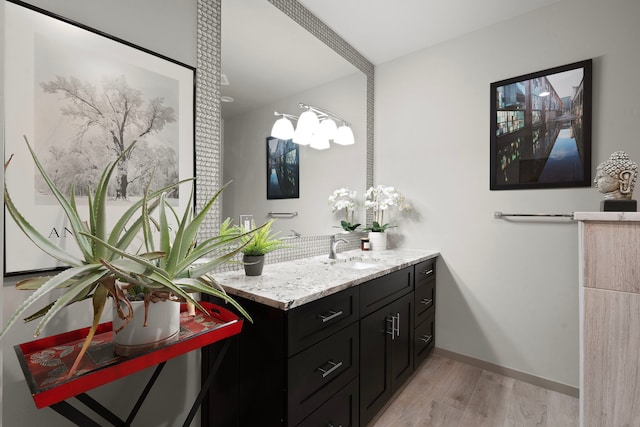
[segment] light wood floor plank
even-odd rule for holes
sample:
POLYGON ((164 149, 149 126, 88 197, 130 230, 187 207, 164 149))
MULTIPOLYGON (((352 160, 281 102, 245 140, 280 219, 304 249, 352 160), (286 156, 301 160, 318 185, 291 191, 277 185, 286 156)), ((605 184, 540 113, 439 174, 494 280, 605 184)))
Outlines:
POLYGON ((540 387, 516 380, 514 383, 505 420, 503 427, 527 427, 531 426, 540 427, 547 427, 547 390, 540 387))
POLYGON ((515 380, 496 374, 487 371, 483 371, 473 395, 470 403, 466 410, 460 425, 462 427, 493 427, 502 426, 508 409, 509 401, 515 380))
POLYGON ((482 369, 458 362, 456 362, 454 375, 445 394, 440 398, 436 398, 436 401, 459 410, 464 411, 467 407, 478 382, 482 374, 482 369))
POLYGON ((578 427, 579 423, 579 400, 573 397, 553 391, 548 390, 547 395, 548 401, 547 405, 548 409, 548 427, 578 427))
POLYGON ((432 355, 425 361, 405 387, 400 391, 382 414, 370 423, 370 427, 578 427, 578 399, 475 367, 437 355, 432 355))

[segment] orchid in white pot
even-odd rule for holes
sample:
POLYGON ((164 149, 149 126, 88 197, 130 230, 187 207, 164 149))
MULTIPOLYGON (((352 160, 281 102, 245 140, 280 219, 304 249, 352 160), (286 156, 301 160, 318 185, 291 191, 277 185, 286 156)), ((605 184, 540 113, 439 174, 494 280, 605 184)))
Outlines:
POLYGON ((330 195, 328 201, 332 208, 332 213, 344 211, 345 219, 340 221, 340 227, 345 231, 350 232, 354 231, 362 224, 358 223, 353 224, 349 221, 355 222, 355 209, 357 206, 357 191, 346 188, 339 188, 330 195))
POLYGON ((388 186, 378 185, 378 186, 369 188, 365 194, 365 208, 373 210, 373 220, 372 225, 364 229, 374 232, 383 232, 387 229, 396 226, 384 222, 385 211, 395 207, 400 212, 409 212, 411 208, 410 204, 406 202, 405 197, 401 192, 397 190, 392 186, 388 186))

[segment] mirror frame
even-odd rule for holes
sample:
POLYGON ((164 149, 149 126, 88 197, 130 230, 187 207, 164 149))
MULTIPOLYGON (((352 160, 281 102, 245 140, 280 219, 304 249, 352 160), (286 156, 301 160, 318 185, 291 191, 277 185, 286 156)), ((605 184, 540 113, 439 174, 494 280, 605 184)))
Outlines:
MULTIPOLYGON (((197 178, 196 193, 196 211, 202 210, 202 202, 211 198, 222 184, 221 109, 220 91, 221 83, 221 0, 197 0, 197 59, 195 109, 196 114, 195 133, 195 151, 194 166, 197 178)), ((268 1, 365 74, 367 80, 366 123, 366 188, 373 186, 374 174, 374 65, 296 0, 264 0, 268 1)), ((206 217, 201 228, 202 238, 217 234, 221 220, 221 205, 219 200, 213 214, 206 217)), ((367 212, 367 223, 371 223, 371 213, 367 212)))

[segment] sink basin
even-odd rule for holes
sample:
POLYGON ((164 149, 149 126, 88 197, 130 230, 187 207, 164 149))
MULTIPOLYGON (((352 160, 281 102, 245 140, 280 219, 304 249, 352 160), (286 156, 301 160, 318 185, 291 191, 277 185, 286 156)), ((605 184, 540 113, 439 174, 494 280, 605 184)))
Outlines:
POLYGON ((345 258, 340 258, 333 260, 328 259, 323 261, 325 264, 337 267, 343 268, 360 270, 365 269, 376 268, 378 267, 377 260, 372 258, 364 257, 347 257, 345 258))
POLYGON ((377 267, 377 265, 369 263, 357 261, 349 263, 345 263, 345 267, 349 267, 351 268, 360 270, 361 269, 366 269, 373 268, 377 267))

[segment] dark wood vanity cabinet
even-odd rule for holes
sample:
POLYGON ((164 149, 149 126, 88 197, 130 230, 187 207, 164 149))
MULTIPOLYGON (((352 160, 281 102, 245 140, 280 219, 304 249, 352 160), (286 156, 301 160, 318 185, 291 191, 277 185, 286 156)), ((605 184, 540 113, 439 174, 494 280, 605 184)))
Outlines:
POLYGON ((360 331, 361 353, 360 366, 361 372, 360 413, 362 425, 366 425, 379 411, 403 382, 410 376, 414 369, 413 360, 414 356, 413 347, 413 319, 414 301, 413 294, 409 293, 361 319, 360 324, 360 331))
POLYGON ((435 315, 436 293, 435 260, 431 259, 415 265, 415 290, 414 294, 415 308, 414 358, 416 367, 422 362, 435 346, 435 315))
POLYGON ((253 325, 247 322, 225 358, 212 388, 203 423, 208 426, 278 426, 323 427, 330 426, 355 427, 367 425, 399 387, 411 376, 418 364, 434 348, 435 292, 435 261, 433 258, 289 310, 282 310, 242 298, 237 298, 254 319, 253 325))
POLYGON ((236 298, 252 316, 254 323, 246 322, 232 349, 225 359, 210 394, 208 417, 204 419, 207 426, 295 426, 330 425, 315 422, 333 421, 333 425, 359 427, 358 396, 357 389, 360 358, 359 329, 359 294, 357 286, 286 311, 242 298, 236 298))
POLYGON ((411 375, 419 364, 435 346, 435 260, 431 259, 360 285, 361 302, 360 339, 361 347, 360 374, 360 423, 364 426, 382 409, 389 399, 411 375))

